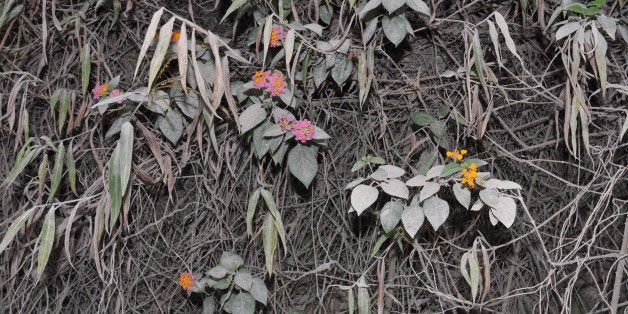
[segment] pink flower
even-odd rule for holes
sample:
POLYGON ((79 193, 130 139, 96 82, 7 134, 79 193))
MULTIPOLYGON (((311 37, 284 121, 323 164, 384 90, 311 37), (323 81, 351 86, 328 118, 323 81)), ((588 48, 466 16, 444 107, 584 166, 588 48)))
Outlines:
POLYGON ((108 84, 106 83, 102 85, 99 84, 101 83, 97 83, 93 89, 92 88, 93 97, 96 101, 97 100, 101 97, 107 92, 108 88, 108 84))
POLYGON ((282 130, 286 130, 288 131, 292 130, 296 122, 294 121, 294 117, 293 117, 285 114, 281 116, 278 122, 282 130))
POLYGON ((273 26, 272 29, 270 39, 270 47, 277 47, 281 45, 281 41, 284 40, 288 30, 288 28, 284 28, 280 26, 273 26))
POLYGON ((296 140, 304 143, 313 138, 315 131, 313 124, 307 119, 296 121, 292 130, 296 140))
POLYGON ((254 87, 257 89, 267 88, 268 84, 269 77, 272 73, 270 71, 266 71, 260 70, 261 71, 256 71, 252 78, 254 87))
POLYGON ((274 71, 268 78, 268 82, 266 87, 266 91, 272 95, 270 96, 277 96, 283 94, 285 91, 287 86, 287 82, 285 81, 285 77, 282 73, 278 71, 274 71))
MULTIPOLYGON (((121 91, 119 89, 116 89, 112 90, 112 91, 110 95, 112 97, 116 97, 120 95, 121 91)), ((127 100, 125 99, 121 99, 116 103, 121 104, 122 104, 124 100, 127 100)))

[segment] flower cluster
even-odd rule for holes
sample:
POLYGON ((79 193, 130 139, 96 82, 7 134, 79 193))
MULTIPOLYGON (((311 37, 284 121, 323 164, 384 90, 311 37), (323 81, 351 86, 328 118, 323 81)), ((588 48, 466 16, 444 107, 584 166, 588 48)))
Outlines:
POLYGON ((181 32, 178 30, 174 31, 171 35, 171 41, 174 42, 178 42, 180 38, 181 32))
POLYGON ((256 71, 252 78, 254 87, 258 89, 264 89, 273 96, 277 96, 282 94, 285 92, 287 85, 284 74, 276 70, 271 73, 271 71, 267 71, 259 70, 261 71, 256 71))
POLYGON ((270 39, 270 47, 277 47, 281 45, 281 41, 284 40, 286 35, 288 31, 288 27, 274 26, 272 28, 270 39))
POLYGON ((278 123, 283 131, 292 131, 293 135, 294 135, 296 140, 304 143, 312 139, 315 133, 314 125, 310 121, 306 119, 300 120, 295 121, 294 117, 283 114, 279 119, 278 123))
POLYGON ((305 119, 297 121, 296 121, 293 127, 293 133, 295 137, 296 140, 301 142, 304 143, 307 141, 312 139, 315 133, 315 130, 313 125, 309 120, 305 119))
POLYGON ((194 285, 194 278, 192 274, 188 272, 183 272, 185 273, 182 273, 179 279, 179 284, 183 289, 187 291, 191 291, 191 290, 194 285))
MULTIPOLYGON (((99 100, 99 99, 107 94, 109 86, 107 82, 103 84, 97 83, 93 89, 92 88, 92 92, 94 100, 99 100)), ((120 95, 121 91, 118 89, 113 89, 110 94, 110 97, 115 97, 120 95)), ((126 99, 121 99, 116 103, 121 104, 126 99)))
POLYGON ((462 169, 461 174, 462 172, 463 177, 461 181, 462 185, 467 184, 467 186, 471 189, 475 187, 475 181, 478 174, 477 169, 477 167, 475 163, 471 163, 469 167, 462 169))
POLYGON ((447 157, 450 157, 454 159, 455 160, 462 160, 464 155, 467 154, 467 150, 463 149, 459 151, 457 149, 452 152, 453 151, 447 151, 446 153, 447 157))
POLYGON ((102 85, 99 83, 98 82, 92 90, 94 100, 98 100, 98 99, 106 94, 108 90, 108 84, 106 83, 102 85))

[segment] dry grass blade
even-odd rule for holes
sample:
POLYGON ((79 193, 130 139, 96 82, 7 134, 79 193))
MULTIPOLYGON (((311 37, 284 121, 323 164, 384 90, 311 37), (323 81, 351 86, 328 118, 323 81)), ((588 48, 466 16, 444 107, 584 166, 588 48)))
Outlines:
POLYGON ((200 70, 196 56, 196 44, 195 31, 193 28, 191 39, 191 45, 193 48, 191 53, 191 57, 192 65, 194 71, 195 77, 201 97, 207 108, 211 111, 214 116, 219 117, 215 109, 210 101, 208 96, 208 92, 205 80, 202 75, 200 70))
MULTIPOLYGON (((186 83, 188 63, 188 41, 186 29, 186 23, 182 23, 180 31, 180 37, 177 43, 177 54, 181 85, 183 90, 187 95, 187 88, 186 83)), ((192 49, 196 49, 193 46, 192 49)))

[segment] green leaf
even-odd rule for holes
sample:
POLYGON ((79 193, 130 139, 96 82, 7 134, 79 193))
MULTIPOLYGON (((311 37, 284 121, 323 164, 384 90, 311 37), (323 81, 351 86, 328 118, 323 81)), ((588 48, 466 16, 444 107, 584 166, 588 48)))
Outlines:
POLYGON ((123 192, 127 190, 127 187, 130 182, 131 170, 132 166, 133 144, 134 137, 133 132, 133 126, 128 122, 124 122, 121 127, 121 133, 119 143, 120 147, 119 156, 120 160, 119 162, 119 166, 121 185, 121 189, 123 192))
POLYGON ((382 19, 382 27, 385 35, 388 40, 396 46, 398 46, 405 37, 407 33, 407 27, 406 29, 407 21, 403 14, 391 15, 393 16, 384 15, 382 19))
POLYGON ((323 5, 322 4, 319 8, 319 17, 321 21, 328 25, 330 24, 332 16, 333 16, 333 10, 331 6, 323 5))
POLYGON ((220 24, 231 14, 238 9, 248 2, 248 0, 233 0, 233 1, 227 10, 225 14, 220 21, 220 24))
POLYGON ((121 188, 120 161, 120 145, 117 145, 112 154, 109 164, 109 177, 108 184, 111 204, 110 221, 110 228, 113 228, 114 223, 116 222, 122 205, 122 200, 124 192, 121 188))
POLYGON ((253 296, 249 293, 245 292, 241 292, 232 295, 224 305, 224 310, 229 313, 240 314, 255 314, 255 300, 253 296))
POLYGON ((383 228, 386 233, 390 232, 396 227, 400 220, 403 210, 403 204, 395 201, 392 201, 385 204, 381 210, 380 215, 380 220, 383 228))
POLYGON ((424 213, 426 217, 434 229, 437 230, 445 221, 448 217, 449 213, 449 206, 447 202, 437 197, 433 197, 426 200, 423 205, 424 213))
MULTIPOLYGON (((362 160, 358 160, 352 167, 351 172, 354 172, 366 166, 367 164, 366 162, 362 160)), ((626 120, 627 122, 628 120, 628 116, 626 120)), ((627 124, 628 126, 628 123, 627 124)))
POLYGON ((373 257, 379 250, 383 244, 389 237, 390 236, 388 233, 384 233, 378 238, 372 249, 371 253, 371 257, 373 257))
POLYGON ((224 290, 229 288, 233 279, 231 275, 229 275, 229 276, 216 282, 211 286, 213 289, 224 290))
POLYGON ((0 188, 4 187, 12 183, 16 179, 18 175, 22 173, 25 168, 38 156, 42 149, 43 148, 31 149, 26 143, 18 154, 18 158, 16 158, 16 162, 3 182, 0 186, 0 188))
POLYGON ((70 97, 69 92, 68 90, 63 90, 63 92, 60 97, 60 105, 58 115, 58 131, 61 133, 62 130, 66 120, 70 101, 70 97))
POLYGON ((355 299, 353 291, 354 290, 350 288, 349 290, 348 288, 348 300, 349 314, 353 314, 355 310, 355 299))
POLYGON ((156 12, 155 12, 147 29, 138 58, 134 72, 133 78, 135 79, 137 75, 138 70, 142 60, 145 56, 147 51, 151 44, 156 33, 159 22, 162 15, 164 11, 163 7, 156 12))
POLYGON ((412 113, 411 117, 413 122, 418 125, 421 126, 429 126, 432 121, 434 120, 431 116, 431 115, 425 112, 421 111, 417 111, 417 112, 412 113))
POLYGON ((170 45, 174 21, 175 19, 173 16, 168 22, 161 27, 159 34, 159 39, 152 59, 151 60, 149 71, 148 84, 147 88, 150 90, 157 75, 161 69, 162 64, 167 52, 170 45))
POLYGON ((397 179, 391 179, 381 183, 380 186, 385 193, 392 196, 398 197, 404 199, 408 199, 409 195, 409 191, 406 185, 401 181, 397 179))
POLYGON ((230 252, 223 252, 220 259, 220 264, 225 267, 230 271, 234 271, 241 267, 244 263, 243 259, 238 255, 234 253, 230 252))
POLYGON ((378 199, 379 191, 374 187, 370 186, 361 184, 354 188, 351 194, 351 204, 354 210, 357 212, 358 216, 365 210, 373 204, 378 199))
POLYGON ((504 36, 506 45, 509 50, 521 63, 523 62, 519 54, 517 53, 515 44, 511 36, 510 36, 507 24, 503 16, 497 11, 495 11, 495 19, 498 26, 499 27, 501 32, 504 36))
POLYGON ((235 275, 234 278, 234 282, 237 286, 246 291, 250 291, 252 286, 252 278, 251 274, 248 270, 244 269, 240 269, 235 275))
POLYGON ((389 14, 391 14, 404 5, 407 2, 404 0, 383 0, 382 3, 383 7, 387 10, 389 14))
POLYGON ((265 305, 267 304, 268 295, 268 291, 266 286, 265 284, 261 279, 257 278, 252 278, 252 283, 250 291, 251 295, 259 302, 265 305))
POLYGON ((318 166, 317 157, 318 147, 314 146, 305 146, 301 144, 297 144, 294 148, 292 148, 288 154, 288 166, 291 173, 308 189, 318 170, 318 166))
POLYGON ((471 194, 469 189, 463 188, 461 184, 457 183, 455 183, 452 188, 454 195, 460 204, 464 206, 468 210, 471 202, 471 194))
POLYGON ((57 103, 59 98, 62 91, 62 89, 58 89, 51 95, 50 100, 50 104, 51 114, 53 114, 57 103))
POLYGON ((371 313, 370 306, 370 302, 368 290, 368 286, 367 286, 363 275, 358 281, 357 285, 358 287, 358 313, 361 314, 369 314, 371 313))
POLYGON ((441 172, 440 177, 447 177, 451 175, 459 172, 464 168, 455 162, 451 162, 444 167, 441 172))
POLYGON ((353 64, 349 58, 343 56, 336 59, 335 64, 331 71, 332 77, 336 83, 341 87, 350 76, 353 70, 353 64))
POLYGON ((287 252, 287 243, 284 226, 283 227, 282 218, 277 208, 274 198, 270 192, 262 188, 260 191, 263 198, 264 198, 266 205, 274 219, 274 224, 284 246, 284 248, 287 252))
POLYGON ((272 15, 269 15, 265 20, 263 34, 263 54, 262 65, 264 66, 267 55, 270 42, 270 37, 271 37, 273 22, 272 15))
MULTIPOLYGON (((274 124, 269 121, 265 121, 253 130, 253 135, 251 138, 252 145, 254 150, 254 152, 258 159, 261 159, 269 150, 269 140, 265 139, 265 135, 268 129, 273 127, 274 124)), ((279 140, 283 140, 280 137, 279 140)))
POLYGON ((480 272, 479 268, 479 264, 476 256, 469 252, 463 254, 461 261, 461 272, 463 276, 469 285, 471 289, 472 295, 473 300, 475 301, 479 288, 479 276, 480 272), (467 271, 467 265, 469 269, 467 271))
POLYGON ((417 205, 413 205, 409 206, 406 206, 401 216, 402 223, 407 233, 413 238, 422 226, 425 219, 423 208, 417 205))
POLYGON ((155 123, 162 133, 171 143, 176 144, 182 135, 183 131, 183 118, 177 109, 172 108, 166 112, 165 116, 159 115, 155 123))
POLYGON ((55 161, 52 172, 51 179, 50 189, 49 193, 48 202, 52 201, 56 192, 58 188, 62 177, 63 167, 65 159, 65 148, 62 143, 59 143, 55 157, 55 161))
POLYGON ((239 118, 240 124, 241 134, 244 134, 258 125, 266 119, 267 113, 263 108, 261 104, 253 104, 247 108, 243 111, 239 118))
POLYGON ((7 230, 4 237, 0 243, 0 253, 2 253, 17 234, 22 227, 30 217, 32 215, 34 208, 31 208, 15 220, 12 223, 7 230))
POLYGON ((87 42, 84 46, 82 50, 81 59, 81 67, 82 87, 82 91, 83 95, 85 95, 89 84, 90 73, 91 69, 91 62, 90 55, 91 55, 89 42, 87 42))
POLYGON ((326 64, 325 62, 320 62, 312 68, 312 74, 316 88, 320 87, 321 84, 327 80, 328 74, 326 64))
POLYGON ((37 273, 38 279, 42 275, 49 258, 52 248, 54 242, 55 230, 55 207, 52 205, 45 217, 42 227, 39 239, 39 245, 38 262, 37 273))
POLYGON ((247 209, 246 218, 247 234, 252 237, 252 225, 253 219, 259 198, 260 194, 260 190, 258 189, 253 193, 249 199, 247 209))
POLYGON ((70 143, 66 154, 66 165, 68 169, 68 178, 72 192, 76 195, 79 195, 77 194, 76 183, 76 170, 74 158, 73 153, 73 147, 72 143, 70 143))
POLYGON ((262 234, 264 253, 265 253, 266 267, 269 275, 272 275, 273 263, 274 256, 277 246, 277 230, 273 221, 273 217, 271 214, 267 214, 263 225, 262 234))

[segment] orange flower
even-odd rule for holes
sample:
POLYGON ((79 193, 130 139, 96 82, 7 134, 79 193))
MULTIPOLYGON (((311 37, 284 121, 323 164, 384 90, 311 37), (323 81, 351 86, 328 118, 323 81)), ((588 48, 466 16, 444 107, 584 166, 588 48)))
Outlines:
POLYGON ((457 149, 452 152, 453 151, 447 151, 446 153, 447 157, 450 157, 454 159, 455 160, 462 160, 464 155, 467 154, 467 150, 464 149, 459 151, 457 149))
POLYGON ((461 180, 461 184, 465 184, 471 189, 475 187, 476 179, 478 174, 477 169, 477 165, 473 162, 470 166, 461 170, 463 177, 461 180))
POLYGON ((287 32, 286 28, 284 28, 280 26, 273 26, 272 29, 270 39, 270 47, 277 47, 281 45, 281 40, 284 40, 287 32))
POLYGON ((178 42, 180 38, 181 33, 179 33, 181 32, 177 30, 173 32, 171 36, 171 40, 174 42, 178 42))
POLYGON ((179 280, 179 284, 183 289, 187 291, 191 291, 191 290, 194 285, 194 278, 191 273, 187 272, 183 272, 185 273, 182 273, 179 280))
POLYGON ((105 95, 108 89, 108 84, 106 83, 102 85, 99 84, 101 83, 97 83, 95 87, 92 89, 93 97, 96 101, 97 100, 104 95, 105 95))

